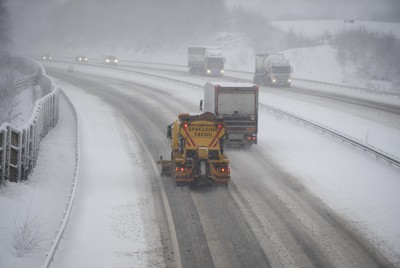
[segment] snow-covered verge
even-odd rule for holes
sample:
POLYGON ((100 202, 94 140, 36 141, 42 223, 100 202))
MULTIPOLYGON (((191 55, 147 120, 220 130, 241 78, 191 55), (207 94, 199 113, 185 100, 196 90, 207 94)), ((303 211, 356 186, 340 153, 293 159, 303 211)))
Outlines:
POLYGON ((17 183, 7 182, 0 190, 0 267, 39 267, 43 265, 47 253, 61 222, 72 185, 75 159, 75 140, 74 119, 66 103, 60 100, 60 117, 58 123, 47 135, 42 141, 37 163, 32 173, 27 181, 17 183), (15 244, 20 239, 31 242, 31 244, 15 244), (31 248, 32 250, 18 257, 18 253, 31 248), (19 236, 24 233, 24 237, 19 236))
MULTIPOLYGON (((1 159, 2 170, 9 169, 8 173, 1 173, 0 200, 0 211, 5 211, 2 215, 0 223, 1 240, 0 245, 2 251, 18 258, 12 263, 13 267, 17 263, 26 261, 19 258, 41 248, 42 243, 49 239, 48 235, 43 232, 44 225, 54 220, 52 213, 63 210, 59 207, 55 210, 47 209, 51 212, 43 222, 39 213, 43 208, 42 204, 52 204, 51 200, 60 192, 56 190, 46 195, 47 180, 41 185, 39 180, 39 191, 22 185, 34 182, 27 180, 37 172, 47 174, 46 168, 38 168, 40 164, 39 155, 44 152, 40 148, 42 138, 57 124, 59 112, 59 91, 55 87, 52 80, 46 75, 43 66, 29 59, 18 59, 18 63, 22 70, 29 67, 33 82, 29 79, 26 88, 18 96, 26 106, 17 106, 14 110, 19 111, 18 116, 21 125, 10 125, 6 123, 0 126, 6 142, 2 142, 1 159), (45 96, 36 101, 37 91, 46 92, 45 96), (10 157, 6 157, 8 148, 10 148, 10 157), (2 180, 7 176, 10 181, 2 180), (15 184, 11 181, 21 181, 15 184), (32 86, 33 83, 39 85, 32 86)), ((64 172, 66 177, 70 179, 70 175, 66 172, 67 165, 58 167, 58 171, 64 172)), ((61 138, 60 144, 54 145, 50 149, 57 149, 62 151, 60 145, 64 145, 61 138)), ((45 157, 53 157, 57 155, 46 153, 50 148, 45 148, 45 157)), ((27 263, 37 261, 37 257, 33 256, 27 263)), ((0 258, 0 262, 8 262, 10 258, 0 258)), ((60 191, 68 192, 67 187, 61 187, 60 191)), ((66 132, 68 137, 62 137, 69 139, 70 133, 66 132)), ((51 226, 49 230, 58 230, 51 226)))
MULTIPOLYGON (((400 172, 399 168, 391 166, 363 152, 343 143, 336 139, 272 114, 268 114, 261 111, 260 118, 259 141, 257 147, 271 155, 275 163, 281 166, 300 181, 306 188, 352 225, 355 230, 370 241, 397 265, 400 265, 400 230, 399 226, 400 214, 399 196, 400 192, 400 172)), ((315 118, 319 114, 323 114, 325 110, 314 107, 315 118)), ((352 130, 352 126, 346 125, 346 130, 352 130)), ((398 146, 399 142, 395 142, 394 146, 398 146)))

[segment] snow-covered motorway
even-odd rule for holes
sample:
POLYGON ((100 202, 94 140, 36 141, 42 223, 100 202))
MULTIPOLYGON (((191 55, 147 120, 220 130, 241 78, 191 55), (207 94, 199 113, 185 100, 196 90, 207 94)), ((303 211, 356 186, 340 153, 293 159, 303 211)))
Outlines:
MULTIPOLYGON (((82 140, 83 155, 81 175, 76 204, 55 261, 56 267, 103 266, 114 263, 105 257, 93 259, 94 251, 107 256, 113 249, 101 234, 112 226, 100 225, 101 217, 118 216, 89 210, 100 206, 89 205, 98 202, 107 207, 107 195, 121 182, 113 177, 127 176, 122 183, 134 184, 132 174, 127 169, 127 152, 119 152, 117 148, 130 148, 129 143, 138 143, 140 164, 132 163, 133 168, 138 166, 146 170, 141 175, 151 182, 140 187, 150 187, 152 208, 144 218, 152 219, 157 223, 158 229, 149 231, 151 224, 144 229, 146 233, 154 233, 146 242, 145 266, 154 266, 219 267, 390 267, 387 257, 398 264, 398 238, 389 241, 389 245, 380 243, 389 239, 386 235, 393 232, 371 233, 370 228, 382 223, 386 229, 396 232, 395 226, 399 218, 399 206, 393 204, 398 195, 399 183, 399 170, 389 166, 328 137, 260 110, 259 144, 246 151, 227 151, 231 161, 232 181, 228 189, 192 190, 186 187, 175 187, 170 178, 160 178, 152 166, 160 155, 169 156, 169 142, 165 135, 165 127, 181 112, 197 112, 198 100, 202 98, 202 90, 150 78, 125 75, 111 70, 96 69, 80 65, 75 67, 74 72, 68 72, 65 64, 46 64, 49 74, 59 80, 59 84, 71 98, 77 108, 84 129, 89 130, 118 132, 119 145, 112 148, 96 143, 95 131, 91 140, 82 140), (370 193, 360 184, 364 178, 372 186, 371 177, 386 181, 393 193, 385 189, 376 189, 377 196, 384 192, 387 211, 382 217, 369 202, 376 202, 372 196, 368 201, 364 195, 370 193), (97 119, 105 114, 119 122, 118 129, 100 125, 109 119, 97 119), (168 208, 172 215, 179 253, 175 252, 174 236, 168 218, 168 208), (371 207, 369 220, 357 224, 362 215, 356 213, 371 207), (346 205, 350 198, 360 210, 351 211, 346 205), (104 162, 96 163, 95 153, 104 155, 104 162), (164 187, 168 202, 168 207, 161 195, 164 187), (114 167, 114 161, 118 164, 122 162, 122 170, 114 167), (91 105, 93 96, 100 105, 91 105), (158 179, 162 179, 162 188, 158 187, 158 179), (97 234, 84 236, 95 230, 97 234), (344 200, 340 201, 342 193, 338 189, 343 191, 344 200), (118 171, 118 176, 109 171, 118 171)), ((349 105, 302 95, 292 98, 286 90, 283 94, 273 89, 269 89, 273 94, 262 92, 260 101, 271 99, 279 105, 289 105, 299 108, 297 112, 303 115, 311 114, 309 107, 326 106, 331 108, 321 108, 313 113, 325 113, 334 121, 340 116, 342 124, 349 124, 360 114, 367 112, 372 119, 381 117, 365 108, 353 108, 349 105), (345 117, 334 109, 350 111, 345 117)), ((208 78, 193 77, 177 72, 171 76, 203 85, 208 78)), ((390 115, 387 125, 398 120, 398 115, 390 115)), ((131 255, 132 266, 138 266, 131 255)), ((354 136, 362 131, 356 128, 354 136)), ((398 155, 395 148, 390 153, 398 155)), ((391 137, 397 141, 395 132, 391 137)), ((387 149, 383 143, 380 148, 387 149)))

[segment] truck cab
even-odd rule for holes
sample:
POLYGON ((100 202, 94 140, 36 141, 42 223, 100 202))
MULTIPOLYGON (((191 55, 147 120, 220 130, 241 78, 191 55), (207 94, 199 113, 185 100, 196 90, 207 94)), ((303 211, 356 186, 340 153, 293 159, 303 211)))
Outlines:
POLYGON ((293 69, 290 64, 289 60, 285 59, 282 53, 276 54, 257 54, 255 60, 255 66, 254 83, 257 84, 269 86, 290 86, 292 81, 291 75, 293 71, 293 69))
POLYGON ((222 51, 220 47, 210 46, 193 46, 188 48, 188 62, 189 72, 192 74, 197 74, 209 76, 222 76, 224 73, 224 67, 225 59, 222 55, 222 51))

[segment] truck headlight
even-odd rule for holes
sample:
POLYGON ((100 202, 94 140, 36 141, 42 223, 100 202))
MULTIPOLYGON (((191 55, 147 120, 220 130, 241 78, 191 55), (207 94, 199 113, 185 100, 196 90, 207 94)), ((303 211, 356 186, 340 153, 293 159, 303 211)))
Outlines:
POLYGON ((109 61, 109 59, 106 59, 107 64, 109 61))
POLYGON ((275 83, 276 81, 275 77, 274 79, 273 77, 272 82, 275 83))
POLYGON ((221 70, 222 75, 224 72, 224 70, 221 70))
POLYGON ((289 84, 291 81, 290 77, 288 80, 289 84))
POLYGON ((208 69, 207 72, 209 75, 211 72, 211 70, 208 69))

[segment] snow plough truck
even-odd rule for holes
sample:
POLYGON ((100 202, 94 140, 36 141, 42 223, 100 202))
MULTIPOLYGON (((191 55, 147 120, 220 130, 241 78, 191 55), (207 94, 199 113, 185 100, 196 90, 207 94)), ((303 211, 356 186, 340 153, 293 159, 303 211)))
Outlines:
POLYGON ((171 160, 163 160, 161 156, 157 164, 161 164, 161 175, 172 177, 177 185, 209 185, 214 184, 227 186, 230 180, 229 160, 223 152, 224 139, 226 138, 226 128, 223 119, 210 112, 206 112, 198 115, 190 115, 186 113, 180 114, 177 120, 167 127, 167 137, 171 139, 171 160))

